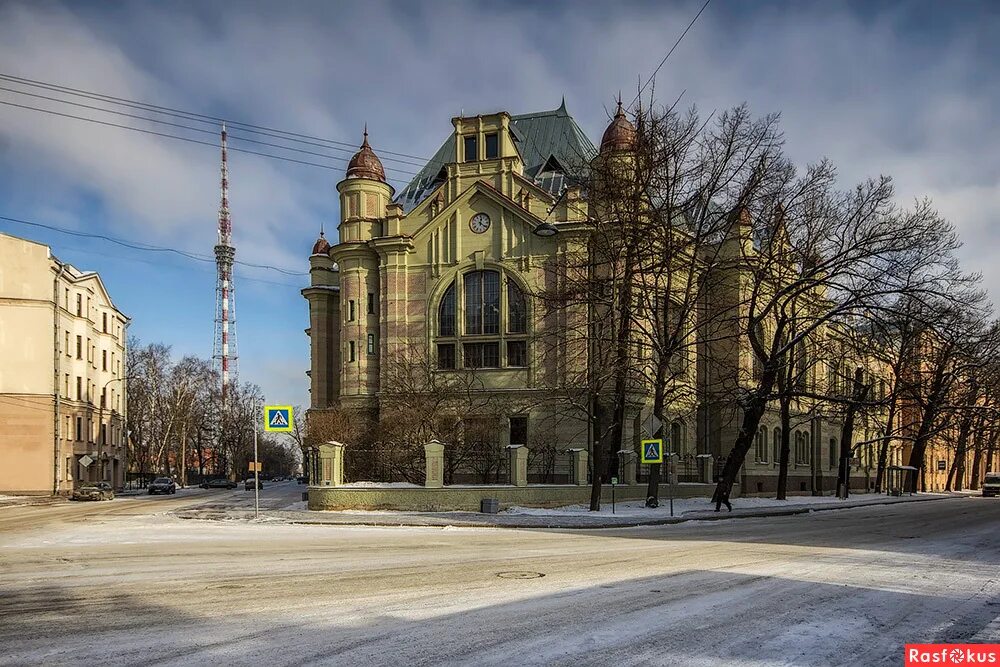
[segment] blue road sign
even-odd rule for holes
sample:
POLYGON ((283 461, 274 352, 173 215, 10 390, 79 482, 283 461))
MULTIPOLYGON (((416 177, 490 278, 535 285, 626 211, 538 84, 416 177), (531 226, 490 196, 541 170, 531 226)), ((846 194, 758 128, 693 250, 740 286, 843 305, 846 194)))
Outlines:
POLYGON ((648 439, 642 441, 641 463, 646 464, 663 463, 663 443, 662 439, 648 439))

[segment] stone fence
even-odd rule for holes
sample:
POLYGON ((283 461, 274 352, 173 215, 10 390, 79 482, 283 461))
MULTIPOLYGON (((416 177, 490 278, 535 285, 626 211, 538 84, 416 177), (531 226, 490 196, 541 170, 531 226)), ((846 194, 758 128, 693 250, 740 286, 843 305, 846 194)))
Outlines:
MULTIPOLYGON (((310 510, 356 509, 379 509, 425 511, 478 511, 482 499, 497 499, 502 504, 541 507, 549 507, 589 502, 590 490, 588 479, 588 452, 582 448, 566 450, 572 457, 571 484, 528 484, 528 448, 520 444, 507 447, 509 478, 507 485, 444 485, 444 445, 435 440, 425 444, 425 486, 368 483, 355 485, 344 483, 344 444, 332 441, 319 446, 308 494, 308 505, 310 510)), ((636 453, 628 450, 619 453, 623 460, 622 477, 614 490, 616 500, 640 500, 646 497, 647 485, 636 483, 636 453)), ((715 486, 711 484, 678 484, 675 474, 672 487, 667 479, 659 488, 659 498, 664 499, 672 492, 675 498, 710 496, 715 486)), ((603 485, 602 498, 610 503, 612 492, 611 485, 603 485)))

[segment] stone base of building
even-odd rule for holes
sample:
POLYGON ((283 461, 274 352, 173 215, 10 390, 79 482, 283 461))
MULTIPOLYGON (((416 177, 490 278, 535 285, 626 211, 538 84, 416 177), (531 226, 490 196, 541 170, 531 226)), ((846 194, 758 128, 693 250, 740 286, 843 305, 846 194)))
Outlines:
MULTIPOLYGON (((506 485, 457 485, 438 488, 416 487, 391 487, 311 486, 308 493, 308 509, 313 510, 347 510, 454 511, 479 511, 482 499, 498 499, 502 510, 503 506, 550 507, 589 503, 591 487, 575 485, 536 485, 521 487, 506 485)), ((674 498, 711 497, 715 484, 680 484, 673 487, 674 498)), ((646 484, 615 486, 614 493, 616 501, 646 499, 646 484)), ((659 497, 661 504, 668 499, 671 492, 669 485, 664 484, 659 486, 659 497)), ((605 485, 602 489, 602 502, 611 503, 612 487, 605 485)), ((739 486, 735 486, 731 498, 739 497, 739 486)))

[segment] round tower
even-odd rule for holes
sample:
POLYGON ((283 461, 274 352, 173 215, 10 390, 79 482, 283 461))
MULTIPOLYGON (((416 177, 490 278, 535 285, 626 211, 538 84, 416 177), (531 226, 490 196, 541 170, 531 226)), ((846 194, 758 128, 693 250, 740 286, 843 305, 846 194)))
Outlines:
POLYGON ((330 249, 329 254, 339 267, 340 311, 341 405, 363 408, 373 400, 379 388, 380 263, 378 253, 369 242, 385 235, 386 208, 391 202, 395 190, 386 182, 383 165, 369 144, 366 126, 361 146, 349 162, 345 178, 337 184, 340 200, 339 242, 330 249))

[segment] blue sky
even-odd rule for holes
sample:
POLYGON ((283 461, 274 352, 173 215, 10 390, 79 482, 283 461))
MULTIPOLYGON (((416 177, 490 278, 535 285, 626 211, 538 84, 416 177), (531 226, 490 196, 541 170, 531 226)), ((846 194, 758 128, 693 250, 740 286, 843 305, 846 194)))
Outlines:
MULTIPOLYGON (((568 109, 594 141, 599 140, 617 91, 632 92, 649 75, 702 4, 698 2, 331 3, 183 2, 131 3, 0 2, 0 72, 356 144, 367 121, 374 149, 429 157, 450 131, 451 116, 505 109, 515 113, 555 108, 565 95, 568 109)), ((710 112, 747 101, 756 114, 781 111, 789 154, 802 165, 828 156, 838 165, 843 185, 883 173, 894 175, 901 203, 928 195, 961 232, 965 267, 983 273, 991 294, 1000 294, 1000 276, 993 249, 1000 234, 1000 142, 994 124, 1000 101, 1000 5, 994 2, 749 2, 714 0, 656 78, 657 97, 710 112)), ((208 254, 215 242, 218 201, 218 150, 0 105, 0 215, 208 254)), ((171 344, 177 354, 211 355, 215 267, 176 256, 145 253, 0 221, 0 230, 50 244, 56 255, 84 269, 99 271, 140 339, 171 344)), ((321 223, 333 237, 338 216, 335 185, 342 176, 343 161, 284 153, 330 165, 328 170, 235 153, 231 154, 231 199, 238 259, 302 272, 321 223)), ((307 308, 299 292, 307 278, 243 267, 237 270, 237 309, 241 377, 262 385, 270 402, 307 404, 307 308)), ((0 100, 104 118, 101 114, 0 91, 0 100)), ((384 160, 398 190, 418 167, 384 160)), ((112 120, 152 128, 149 124, 118 117, 112 120)))

